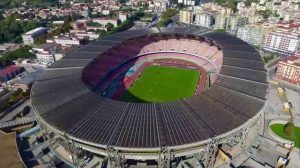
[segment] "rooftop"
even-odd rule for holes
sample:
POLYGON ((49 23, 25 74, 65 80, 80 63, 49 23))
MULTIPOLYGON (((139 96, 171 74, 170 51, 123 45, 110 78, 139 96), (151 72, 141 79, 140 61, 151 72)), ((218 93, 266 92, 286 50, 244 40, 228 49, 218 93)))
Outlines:
POLYGON ((42 30, 46 30, 48 28, 42 27, 38 27, 40 28, 36 28, 25 33, 25 35, 29 35, 33 34, 42 30))
POLYGON ((277 22, 277 27, 280 28, 285 29, 289 29, 300 28, 300 22, 293 23, 287 22, 279 22, 278 24, 277 22))
MULTIPOLYGON (((227 34, 219 33, 206 33, 200 35, 213 41, 222 46, 224 57, 223 66, 218 79, 212 87, 201 94, 187 99, 160 104, 123 102, 105 98, 92 91, 82 79, 84 71, 86 75, 99 76, 92 71, 83 70, 89 63, 103 54, 113 47, 132 38, 149 38, 144 40, 154 41, 162 34, 166 36, 176 35, 179 39, 186 35, 196 38, 201 29, 181 28, 153 28, 151 29, 144 29, 130 30, 105 37, 98 41, 93 42, 70 53, 61 60, 54 63, 37 79, 31 91, 32 104, 37 113, 43 118, 46 123, 79 139, 105 146, 109 145, 120 147, 156 149, 162 145, 174 146, 185 145, 202 141, 217 135, 226 133, 242 125, 251 118, 258 114, 263 107, 268 86, 264 64, 260 56, 254 48, 241 40, 227 34), (147 122, 142 119, 146 118, 147 122)), ((126 50, 122 52, 113 54, 123 59, 128 59, 122 56, 126 50)), ((114 53, 122 50, 109 50, 114 53)), ((130 55, 135 56, 130 51, 130 55)))
POLYGON ((51 48, 58 46, 58 44, 52 43, 45 43, 40 45, 39 45, 33 48, 34 49, 45 49, 43 50, 51 48))
POLYGON ((298 66, 300 67, 300 58, 299 57, 291 56, 293 57, 288 57, 285 59, 280 62, 283 62, 291 65, 298 66))

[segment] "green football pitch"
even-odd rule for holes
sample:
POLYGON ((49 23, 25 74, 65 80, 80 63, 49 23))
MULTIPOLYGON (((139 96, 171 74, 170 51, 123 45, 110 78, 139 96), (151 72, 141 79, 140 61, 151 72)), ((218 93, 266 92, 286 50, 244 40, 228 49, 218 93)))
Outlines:
POLYGON ((171 101, 182 98, 193 96, 200 76, 199 72, 195 70, 189 69, 161 66, 149 66, 143 71, 141 75, 129 89, 125 91, 121 98, 123 101, 134 102, 166 102, 171 101))

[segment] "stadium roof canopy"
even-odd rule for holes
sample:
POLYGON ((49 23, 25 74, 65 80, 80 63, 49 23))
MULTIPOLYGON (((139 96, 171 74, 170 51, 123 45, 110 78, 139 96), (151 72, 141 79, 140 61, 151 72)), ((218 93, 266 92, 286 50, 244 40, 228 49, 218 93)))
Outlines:
POLYGON ((32 104, 35 111, 45 123, 62 132, 82 141, 100 145, 104 147, 111 146, 129 148, 158 148, 162 146, 172 146, 185 145, 202 141, 228 132, 244 124, 261 111, 264 106, 266 94, 268 87, 266 70, 259 54, 253 47, 235 37, 222 33, 206 33, 199 35, 197 33, 202 33, 201 29, 181 28, 152 28, 126 31, 109 36, 82 47, 66 56, 61 60, 56 62, 41 75, 32 88, 31 95, 32 104), (216 81, 211 87, 200 94, 189 98, 166 103, 134 103, 117 101, 102 97, 90 89, 82 80, 82 72, 85 66, 108 49, 120 44, 126 39, 153 34, 170 34, 199 36, 208 39, 221 46, 223 53, 223 65, 216 81))

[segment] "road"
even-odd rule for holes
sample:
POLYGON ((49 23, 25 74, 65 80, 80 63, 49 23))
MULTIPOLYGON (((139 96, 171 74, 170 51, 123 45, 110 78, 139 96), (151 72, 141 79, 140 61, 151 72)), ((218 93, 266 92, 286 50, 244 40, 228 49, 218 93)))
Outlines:
POLYGON ((4 94, 4 95, 0 97, 0 104, 2 104, 6 102, 9 98, 13 92, 12 91, 8 91, 10 92, 4 94))
POLYGON ((5 122, 11 120, 13 117, 14 116, 19 112, 23 110, 23 108, 27 106, 31 106, 30 99, 27 100, 18 106, 13 110, 7 114, 2 118, 1 117, 0 122, 5 122))
MULTIPOLYGON (((283 81, 279 81, 280 84, 286 88, 287 88, 296 92, 300 95, 300 87, 298 87, 294 85, 292 85, 288 83, 283 81)), ((267 68, 269 77, 271 80, 274 79, 275 75, 275 70, 276 66, 272 66, 272 67, 267 68)), ((277 81, 276 78, 275 81, 277 81)))
POLYGON ((158 23, 161 16, 161 14, 159 13, 155 14, 157 15, 156 19, 149 23, 147 23, 149 24, 145 27, 150 28, 154 26, 158 23))

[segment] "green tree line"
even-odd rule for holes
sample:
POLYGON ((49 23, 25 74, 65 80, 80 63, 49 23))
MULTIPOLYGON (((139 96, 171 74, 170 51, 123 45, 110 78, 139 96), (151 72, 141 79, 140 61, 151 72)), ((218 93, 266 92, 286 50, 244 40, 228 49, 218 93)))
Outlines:
POLYGON ((134 25, 134 21, 138 20, 146 14, 141 10, 139 11, 138 11, 133 15, 126 20, 121 23, 118 26, 114 27, 109 26, 112 28, 108 31, 104 32, 103 33, 100 38, 104 37, 108 35, 111 35, 117 32, 121 32, 127 30, 133 26, 134 25))
POLYGON ((53 6, 58 4, 58 0, 0 0, 0 9, 9 8, 22 7, 20 6, 31 7, 42 7, 53 6))
POLYGON ((19 18, 17 14, 9 16, 2 20, 0 20, 0 44, 6 42, 13 42, 20 43, 22 40, 21 35, 26 32, 35 28, 39 26, 39 23, 35 21, 18 21, 15 19, 19 18))
POLYGON ((29 88, 25 93, 22 89, 18 89, 18 90, 14 92, 6 102, 0 105, 0 114, 16 103, 21 100, 29 96, 30 94, 29 88))
POLYGON ((169 9, 167 10, 162 13, 161 20, 155 25, 159 27, 163 27, 165 26, 171 22, 171 17, 176 16, 174 15, 178 14, 178 10, 174 9, 169 9))
POLYGON ((39 37, 35 40, 35 44, 37 44, 37 45, 45 43, 47 39, 53 39, 54 36, 58 36, 62 33, 68 33, 69 31, 72 27, 71 26, 71 22, 75 21, 75 19, 69 16, 65 16, 67 17, 64 17, 64 24, 62 26, 58 27, 50 32, 48 32, 48 34, 43 35, 39 37))
POLYGON ((5 67, 5 66, 10 64, 12 61, 20 58, 24 59, 26 58, 30 58, 32 55, 32 53, 28 51, 32 48, 29 46, 26 46, 22 47, 16 50, 9 52, 4 53, 1 57, 0 55, 0 67, 1 65, 5 67))

